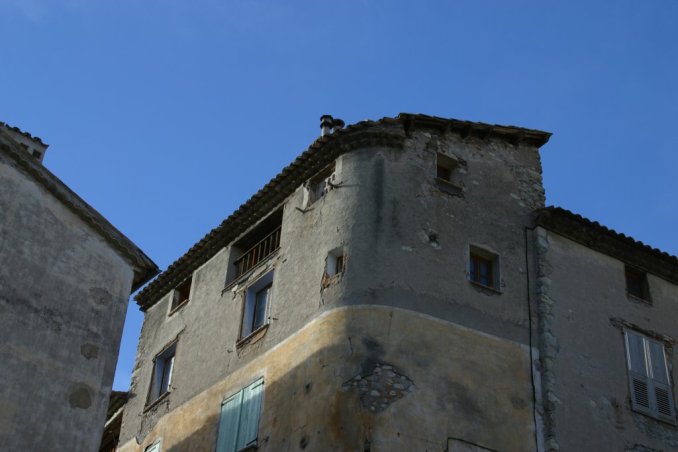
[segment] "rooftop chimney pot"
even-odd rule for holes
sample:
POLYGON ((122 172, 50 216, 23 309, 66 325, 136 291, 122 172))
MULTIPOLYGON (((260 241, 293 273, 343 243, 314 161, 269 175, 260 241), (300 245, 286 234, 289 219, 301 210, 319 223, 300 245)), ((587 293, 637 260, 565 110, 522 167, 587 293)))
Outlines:
POLYGON ((330 115, 322 115, 320 118, 321 137, 329 134, 331 131, 333 124, 333 117, 330 115))

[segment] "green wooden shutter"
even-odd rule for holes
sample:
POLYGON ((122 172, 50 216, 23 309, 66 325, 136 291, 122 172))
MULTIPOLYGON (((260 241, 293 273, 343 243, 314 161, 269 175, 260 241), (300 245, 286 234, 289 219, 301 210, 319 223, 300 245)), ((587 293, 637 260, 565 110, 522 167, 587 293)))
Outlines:
POLYGON ((261 378, 242 390, 243 396, 240 424, 237 445, 237 451, 249 445, 256 444, 257 440, 262 397, 263 397, 264 380, 261 378))
POLYGON ((220 417, 216 452, 234 452, 239 449, 235 447, 238 443, 238 436, 241 414, 241 408, 243 397, 243 391, 239 391, 238 393, 225 400, 222 404, 220 417))

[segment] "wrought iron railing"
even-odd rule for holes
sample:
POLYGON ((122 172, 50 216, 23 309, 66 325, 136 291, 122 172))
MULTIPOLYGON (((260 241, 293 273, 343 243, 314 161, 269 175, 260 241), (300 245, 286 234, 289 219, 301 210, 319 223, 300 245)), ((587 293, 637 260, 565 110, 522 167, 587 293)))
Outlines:
POLYGON ((280 247, 280 239, 281 227, 279 226, 268 235, 244 253, 234 263, 237 269, 236 278, 244 274, 253 268, 259 263, 275 252, 280 247))

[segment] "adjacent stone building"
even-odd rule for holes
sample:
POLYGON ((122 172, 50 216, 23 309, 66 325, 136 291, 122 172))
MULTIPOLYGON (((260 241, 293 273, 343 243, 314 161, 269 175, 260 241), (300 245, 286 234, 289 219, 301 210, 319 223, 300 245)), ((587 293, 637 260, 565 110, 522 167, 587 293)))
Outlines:
POLYGON ((0 345, 0 449, 10 451, 40 451, 45 450, 96 451, 100 442, 114 374, 129 295, 159 272, 156 265, 128 239, 41 164, 47 147, 41 140, 0 122, 0 330, 4 333, 0 345))
POLYGON ((135 297, 145 315, 131 387, 123 417, 118 451, 290 451, 426 451, 665 450, 678 446, 672 377, 674 339, 678 336, 678 260, 559 208, 545 208, 539 151, 551 135, 541 131, 401 113, 397 118, 361 122, 348 127, 328 116, 322 118, 323 134, 289 166, 147 286, 135 297))

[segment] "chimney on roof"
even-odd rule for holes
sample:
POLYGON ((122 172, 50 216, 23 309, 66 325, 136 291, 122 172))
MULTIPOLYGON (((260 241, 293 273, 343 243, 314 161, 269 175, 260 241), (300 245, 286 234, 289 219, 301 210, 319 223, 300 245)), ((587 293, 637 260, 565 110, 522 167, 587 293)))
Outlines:
POLYGON ((343 128, 345 124, 343 120, 338 118, 334 118, 336 119, 333 119, 332 129, 332 133, 333 133, 343 128))
POLYGON ((320 119, 321 123, 320 125, 321 131, 321 137, 331 134, 343 128, 345 124, 344 121, 338 118, 334 118, 330 115, 323 115, 320 119))
POLYGON ((12 139, 18 143, 20 147, 41 163, 42 163, 48 145, 42 142, 42 141, 39 137, 35 137, 28 133, 24 132, 17 127, 13 127, 5 123, 0 121, 0 129, 8 135, 12 139))
POLYGON ((333 117, 330 115, 322 115, 320 118, 321 137, 330 134, 333 124, 333 117))

